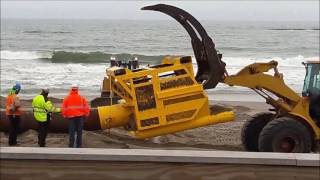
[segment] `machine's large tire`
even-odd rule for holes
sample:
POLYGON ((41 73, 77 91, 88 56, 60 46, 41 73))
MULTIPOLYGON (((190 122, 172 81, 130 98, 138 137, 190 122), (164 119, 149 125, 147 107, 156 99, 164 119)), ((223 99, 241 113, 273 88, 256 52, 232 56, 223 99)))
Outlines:
POLYGON ((258 141, 259 135, 262 130, 266 124, 270 121, 274 115, 275 114, 273 114, 269 112, 264 112, 256 114, 249 119, 247 120, 242 129, 241 136, 242 143, 244 147, 247 151, 251 151, 256 152, 258 151, 258 141))
POLYGON ((282 117, 273 120, 266 125, 262 130, 259 137, 259 151, 264 152, 277 152, 300 153, 306 153, 311 152, 312 148, 312 138, 311 133, 307 127, 297 120, 293 118, 287 117, 282 117))

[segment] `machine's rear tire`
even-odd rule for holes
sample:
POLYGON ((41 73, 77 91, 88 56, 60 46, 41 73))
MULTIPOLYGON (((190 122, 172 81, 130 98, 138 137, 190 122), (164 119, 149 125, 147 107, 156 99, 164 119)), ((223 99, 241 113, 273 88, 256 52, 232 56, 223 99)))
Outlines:
POLYGON ((258 141, 259 135, 262 130, 266 124, 270 121, 274 115, 275 114, 273 114, 269 112, 264 112, 256 114, 249 119, 247 120, 242 129, 241 136, 242 143, 245 149, 245 150, 250 151, 257 152, 258 150, 258 141))
POLYGON ((282 117, 273 120, 266 125, 262 130, 259 137, 259 151, 264 152, 277 152, 298 153, 306 153, 311 152, 312 148, 312 137, 310 132, 307 127, 297 120, 289 117, 282 117))

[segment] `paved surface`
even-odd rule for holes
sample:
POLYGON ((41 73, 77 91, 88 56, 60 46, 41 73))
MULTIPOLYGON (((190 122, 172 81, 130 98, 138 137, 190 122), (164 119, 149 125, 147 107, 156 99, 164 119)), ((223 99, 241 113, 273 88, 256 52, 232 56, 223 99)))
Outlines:
POLYGON ((228 164, 207 164, 185 163, 174 163, 148 162, 123 162, 101 161, 88 161, 44 160, 0 160, 0 179, 3 180, 320 180, 320 167, 314 167, 283 166, 263 165, 250 165, 228 164))
POLYGON ((142 162, 181 163, 216 164, 241 164, 256 165, 299 166, 320 167, 320 154, 272 153, 250 152, 224 151, 204 151, 182 150, 161 150, 139 149, 103 149, 83 148, 79 149, 63 148, 48 148, 26 147, 1 147, 0 150, 1 154, 0 155, 1 160, 57 160, 92 161, 132 162, 142 162))

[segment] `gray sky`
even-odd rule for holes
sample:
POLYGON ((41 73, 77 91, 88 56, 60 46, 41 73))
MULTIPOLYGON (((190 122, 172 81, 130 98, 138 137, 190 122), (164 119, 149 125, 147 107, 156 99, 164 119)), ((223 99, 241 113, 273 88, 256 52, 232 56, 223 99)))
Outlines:
POLYGON ((192 14, 197 18, 203 20, 219 20, 223 21, 228 20, 270 21, 319 21, 319 1, 235 1, 5 1, 1 0, 1 18, 56 19, 142 19, 150 20, 155 19, 171 19, 162 13, 141 11, 140 8, 146 5, 151 5, 159 3, 171 4, 177 6, 186 10, 192 14))

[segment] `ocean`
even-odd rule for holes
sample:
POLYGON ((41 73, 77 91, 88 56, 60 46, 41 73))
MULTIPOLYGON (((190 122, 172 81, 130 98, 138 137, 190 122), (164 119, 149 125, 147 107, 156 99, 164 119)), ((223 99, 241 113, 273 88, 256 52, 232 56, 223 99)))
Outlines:
MULTIPOLYGON (((21 97, 30 97, 39 93, 42 88, 49 88, 51 95, 61 97, 67 94, 71 85, 75 83, 79 84, 82 93, 91 96, 99 96, 102 82, 106 69, 109 65, 109 56, 116 55, 118 59, 129 60, 133 55, 138 56, 141 64, 158 64, 165 55, 184 55, 193 56, 190 38, 185 30, 174 20, 149 21, 139 20, 36 20, 11 19, 1 19, 1 96, 6 95, 14 83, 19 81, 22 85, 21 97)), ((301 93, 305 73, 305 69, 301 63, 306 60, 319 59, 319 22, 234 22, 200 21, 216 45, 216 49, 223 54, 223 59, 226 63, 228 73, 232 75, 248 64, 255 62, 266 62, 273 60, 279 61, 279 71, 283 73, 285 82, 298 93, 301 93)), ((215 89, 207 90, 211 93, 223 93, 250 94, 255 92, 247 88, 230 87, 220 83, 215 89)), ((194 62, 195 71, 197 68, 194 62)))

